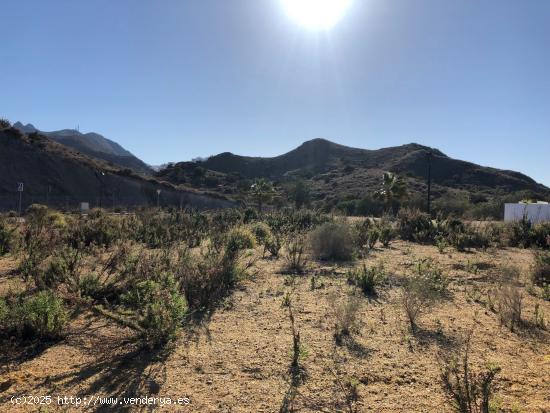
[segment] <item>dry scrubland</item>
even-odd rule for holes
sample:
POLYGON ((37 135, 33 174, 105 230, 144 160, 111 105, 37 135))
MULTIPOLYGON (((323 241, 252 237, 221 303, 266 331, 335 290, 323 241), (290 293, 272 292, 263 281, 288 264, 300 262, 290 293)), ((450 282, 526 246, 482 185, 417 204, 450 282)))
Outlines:
MULTIPOLYGON (((432 221, 420 213, 405 210, 396 219, 343 221, 311 212, 265 214, 260 218, 251 210, 205 214, 147 211, 124 217, 95 212, 86 218, 58 214, 41 207, 32 207, 23 225, 5 216, 0 224, 0 334, 2 346, 0 377, 0 411, 39 411, 37 406, 12 406, 5 401, 14 395, 190 397, 190 407, 162 408, 157 411, 236 412, 433 412, 463 411, 550 412, 550 295, 549 290, 548 227, 532 227, 525 222, 507 227, 491 224, 474 225, 452 220, 432 221), (491 402, 483 407, 484 393, 491 402)), ((67 408, 50 405, 41 411, 62 411, 67 408)), ((79 410, 102 411, 97 406, 79 410)))

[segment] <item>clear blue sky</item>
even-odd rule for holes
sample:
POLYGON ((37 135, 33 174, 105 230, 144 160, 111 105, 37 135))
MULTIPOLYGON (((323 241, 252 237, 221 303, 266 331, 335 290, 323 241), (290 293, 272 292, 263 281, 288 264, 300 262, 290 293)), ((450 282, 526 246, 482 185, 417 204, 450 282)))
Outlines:
POLYGON ((83 1, 6 0, 2 2, 0 85, 0 116, 31 123, 44 131, 79 126, 82 131, 96 131, 118 142, 148 163, 157 164, 227 151, 242 154, 269 156, 284 153, 306 140, 320 136, 352 147, 375 148, 415 142, 437 147, 449 155, 485 165, 519 170, 550 186, 550 0, 355 0, 343 19, 330 31, 320 32, 304 28, 288 17, 278 0, 105 0, 83 1))

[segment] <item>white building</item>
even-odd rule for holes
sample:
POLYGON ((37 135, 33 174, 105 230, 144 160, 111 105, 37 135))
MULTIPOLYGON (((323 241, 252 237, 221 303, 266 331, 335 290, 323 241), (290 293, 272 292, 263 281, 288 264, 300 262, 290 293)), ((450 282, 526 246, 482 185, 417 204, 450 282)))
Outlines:
POLYGON ((547 202, 538 202, 536 203, 506 203, 505 206, 504 218, 505 222, 519 221, 526 217, 530 222, 534 224, 542 222, 550 222, 550 204, 547 202))

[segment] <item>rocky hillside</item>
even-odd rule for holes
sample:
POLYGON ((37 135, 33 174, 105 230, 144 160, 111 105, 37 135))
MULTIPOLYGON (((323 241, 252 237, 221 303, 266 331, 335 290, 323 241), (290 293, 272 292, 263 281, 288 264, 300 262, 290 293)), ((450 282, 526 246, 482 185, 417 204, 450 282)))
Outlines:
POLYGON ((16 209, 18 201, 17 182, 24 182, 23 208, 32 203, 46 203, 52 206, 74 208, 81 202, 89 202, 91 206, 120 207, 157 205, 157 190, 161 190, 158 201, 161 205, 186 206, 194 208, 216 208, 232 206, 233 202, 221 196, 183 188, 151 178, 147 179, 126 169, 121 169, 103 161, 91 158, 53 141, 41 134, 33 133, 26 135, 16 128, 0 129, 0 210, 16 209))
POLYGON ((225 173, 238 173, 249 178, 262 176, 274 180, 291 175, 318 175, 343 168, 358 170, 394 171, 407 176, 425 179, 427 171, 428 153, 432 154, 433 181, 437 184, 453 188, 470 188, 508 191, 529 190, 547 192, 548 188, 536 183, 533 179, 521 173, 480 166, 475 164, 450 158, 438 150, 414 143, 401 146, 372 150, 359 149, 344 146, 322 139, 314 139, 283 155, 271 158, 249 157, 223 153, 210 158, 201 164, 204 168, 225 173))
POLYGON ((421 200, 425 197, 429 155, 431 154, 433 193, 435 198, 488 200, 513 195, 545 199, 550 196, 550 189, 521 173, 487 167, 451 158, 438 150, 414 143, 401 146, 372 150, 347 147, 322 139, 314 139, 285 154, 270 158, 241 156, 230 153, 222 153, 201 162, 185 162, 169 165, 156 175, 174 183, 183 183, 219 189, 227 193, 238 192, 239 182, 243 189, 250 180, 261 176, 280 184, 298 179, 305 181, 312 190, 313 199, 323 204, 330 203, 334 204, 347 199, 360 199, 379 188, 384 171, 396 172, 407 181, 411 199, 421 200))
POLYGON ((24 125, 20 122, 16 122, 13 126, 24 133, 28 134, 37 132, 45 136, 54 141, 71 148, 88 156, 102 160, 123 168, 128 168, 140 174, 149 175, 153 172, 149 166, 117 143, 97 133, 82 133, 77 130, 71 129, 66 129, 48 132, 38 130, 31 124, 24 125))

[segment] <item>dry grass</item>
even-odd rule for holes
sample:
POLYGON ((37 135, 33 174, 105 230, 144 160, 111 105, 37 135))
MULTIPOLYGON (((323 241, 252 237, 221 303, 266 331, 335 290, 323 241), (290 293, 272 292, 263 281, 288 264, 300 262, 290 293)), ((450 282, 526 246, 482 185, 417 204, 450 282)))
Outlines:
MULTIPOLYGON (((441 383, 438 354, 456 353, 476 314, 476 332, 470 344, 470 361, 475 365, 492 362, 501 368, 494 390, 496 401, 505 413, 520 405, 521 412, 541 412, 550 410, 548 383, 550 368, 550 335, 547 330, 522 326, 513 331, 500 324, 500 316, 488 308, 486 292, 498 286, 499 265, 513 263, 521 272, 516 286, 522 294, 521 319, 532 320, 535 310, 550 315, 550 303, 530 294, 526 288, 533 255, 527 250, 511 249, 484 252, 440 254, 435 247, 395 241, 390 248, 372 251, 367 259, 345 264, 310 262, 310 271, 315 278, 315 288, 311 288, 310 277, 295 276, 293 286, 293 315, 308 356, 299 362, 308 373, 293 399, 293 410, 301 412, 369 411, 384 412, 452 412, 441 383), (426 257, 435 260, 450 280, 451 298, 440 303, 424 314, 415 335, 411 336, 400 303, 400 285, 414 273, 415 262, 426 257), (357 328, 341 346, 335 346, 333 334, 335 315, 330 301, 345 302, 353 288, 347 282, 347 273, 351 266, 372 265, 383 260, 396 282, 383 286, 379 297, 361 297, 362 304, 354 314, 357 328), (476 273, 466 271, 463 264, 476 259, 476 273)), ((198 314, 189 324, 169 354, 150 353, 137 349, 131 330, 92 313, 83 313, 72 320, 65 338, 47 348, 38 347, 24 350, 3 349, 0 372, 1 411, 30 411, 29 406, 9 406, 3 403, 13 395, 107 395, 189 397, 192 404, 183 411, 196 412, 277 412, 288 390, 288 369, 292 359, 293 338, 289 331, 288 310, 280 305, 288 286, 281 272, 282 259, 262 258, 262 250, 257 248, 256 276, 242 282, 241 287, 208 314, 198 314)), ((21 288, 12 271, 17 265, 9 257, 0 260, 0 294, 4 294, 12 287, 21 288)), ((64 411, 60 406, 50 406, 48 411, 64 411)), ((88 407, 80 410, 95 411, 99 408, 88 407)), ((166 407, 158 411, 180 411, 166 407)))

